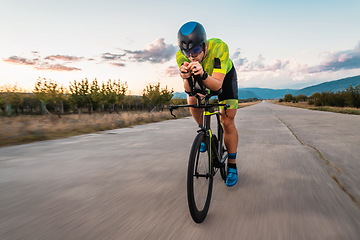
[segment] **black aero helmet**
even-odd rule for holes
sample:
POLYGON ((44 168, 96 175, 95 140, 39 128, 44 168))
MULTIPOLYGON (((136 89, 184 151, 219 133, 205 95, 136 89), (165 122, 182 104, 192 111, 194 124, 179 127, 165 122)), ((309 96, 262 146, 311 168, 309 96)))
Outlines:
POLYGON ((186 23, 179 29, 178 34, 178 46, 180 47, 181 51, 188 51, 194 48, 194 47, 201 46, 203 50, 205 49, 206 39, 207 41, 205 29, 204 28, 200 23, 191 21, 186 23))

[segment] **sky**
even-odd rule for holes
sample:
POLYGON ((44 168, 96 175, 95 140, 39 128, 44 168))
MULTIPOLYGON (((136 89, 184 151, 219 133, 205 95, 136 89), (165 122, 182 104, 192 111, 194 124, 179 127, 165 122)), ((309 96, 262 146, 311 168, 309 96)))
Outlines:
POLYGON ((126 1, 118 0, 0 0, 0 86, 16 85, 22 89, 32 91, 38 78, 52 80, 66 87, 75 80, 80 81, 86 78, 90 80, 97 79, 100 83, 110 79, 126 82, 131 94, 141 94, 146 85, 160 82, 162 87, 167 87, 176 91, 183 91, 182 81, 179 76, 175 56, 177 49, 177 32, 182 25, 189 21, 198 21, 205 27, 208 38, 219 38, 228 44, 231 58, 237 70, 239 87, 257 87, 279 89, 289 88, 296 89, 360 74, 360 18, 358 14, 360 7, 360 0, 310 0, 296 1, 274 0, 270 1, 260 0, 201 1, 139 0, 126 1))

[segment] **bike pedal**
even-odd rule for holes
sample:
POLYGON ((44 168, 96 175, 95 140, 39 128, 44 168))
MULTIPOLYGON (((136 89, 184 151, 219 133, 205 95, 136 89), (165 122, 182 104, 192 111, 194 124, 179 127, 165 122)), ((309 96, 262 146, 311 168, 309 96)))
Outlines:
POLYGON ((213 160, 213 166, 216 168, 220 168, 224 166, 224 163, 220 163, 218 160, 214 159, 213 160))

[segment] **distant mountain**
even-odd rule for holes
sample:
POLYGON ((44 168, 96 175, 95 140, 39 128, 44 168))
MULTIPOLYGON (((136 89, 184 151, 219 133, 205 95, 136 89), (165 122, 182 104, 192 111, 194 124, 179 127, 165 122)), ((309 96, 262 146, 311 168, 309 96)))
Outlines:
POLYGON ((326 82, 316 85, 304 88, 295 92, 293 95, 296 96, 301 94, 303 95, 310 96, 315 93, 318 92, 336 92, 345 90, 351 86, 355 87, 356 86, 360 84, 360 75, 356 76, 342 79, 333 81, 326 82))
POLYGON ((239 99, 257 98, 258 99, 276 99, 284 97, 284 95, 289 94, 293 94, 298 90, 296 89, 277 89, 257 88, 240 88, 239 90, 238 88, 238 93, 239 99))
POLYGON ((174 92, 173 95, 173 99, 186 99, 187 98, 187 94, 184 92, 174 92))
POLYGON ((249 90, 244 88, 240 88, 239 87, 238 92, 239 99, 245 99, 258 98, 259 100, 259 97, 257 93, 249 89, 249 90))
MULTIPOLYGON (((247 99, 251 98, 264 99, 276 99, 283 98, 287 94, 291 94, 295 96, 302 94, 310 97, 313 93, 320 92, 336 92, 346 90, 350 85, 355 86, 360 84, 360 76, 355 76, 338 80, 326 82, 316 85, 308 87, 301 89, 278 89, 256 88, 239 88, 238 91, 239 99, 247 99)), ((180 98, 185 99, 187 95, 186 93, 182 93, 176 92, 174 94, 174 98, 180 98)))

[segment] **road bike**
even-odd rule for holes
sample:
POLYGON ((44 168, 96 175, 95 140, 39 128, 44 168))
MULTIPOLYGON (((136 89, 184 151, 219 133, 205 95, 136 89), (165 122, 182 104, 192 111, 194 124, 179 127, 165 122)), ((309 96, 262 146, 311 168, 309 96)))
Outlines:
POLYGON ((201 82, 196 76, 192 76, 188 80, 191 90, 188 94, 196 97, 198 103, 190 105, 176 105, 170 106, 170 114, 176 117, 173 113, 173 109, 188 107, 204 109, 203 116, 203 124, 198 131, 191 148, 188 165, 187 180, 187 190, 188 206, 193 220, 197 223, 203 222, 207 215, 210 205, 212 193, 213 180, 215 175, 219 170, 223 180, 225 181, 227 176, 226 165, 226 161, 228 157, 227 151, 224 144, 224 131, 220 119, 220 111, 214 108, 223 107, 226 115, 226 110, 230 106, 226 104, 210 103, 210 98, 221 93, 221 91, 211 91, 205 88, 201 82), (211 116, 216 116, 215 133, 213 131, 211 127, 211 116))

